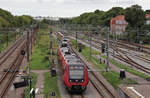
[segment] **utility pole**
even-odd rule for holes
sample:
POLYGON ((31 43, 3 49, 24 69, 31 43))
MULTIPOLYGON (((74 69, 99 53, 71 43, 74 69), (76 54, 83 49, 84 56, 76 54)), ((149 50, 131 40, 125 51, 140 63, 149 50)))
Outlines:
POLYGON ((113 58, 115 55, 115 51, 116 39, 116 31, 113 32, 112 30, 113 34, 113 58))
POLYGON ((15 33, 15 42, 17 38, 16 30, 15 33))
POLYGON ((8 30, 7 33, 6 37, 7 43, 7 48, 8 46, 8 41, 9 39, 8 34, 8 30))
POLYGON ((91 59, 92 52, 91 49, 91 40, 92 42, 91 32, 89 32, 90 34, 90 61, 91 59))
POLYGON ((78 39, 77 31, 78 29, 76 25, 76 50, 77 48, 77 37, 78 39))
POLYGON ((107 73, 110 69, 109 66, 110 68, 109 63, 109 28, 108 26, 107 33, 107 42, 106 46, 107 58, 107 64, 106 71, 107 73))
POLYGON ((50 29, 50 34, 49 32, 50 42, 50 47, 51 55, 50 53, 51 56, 50 56, 52 60, 52 32, 51 27, 50 29))
POLYGON ((29 51, 29 47, 30 43, 29 38, 29 29, 27 32, 27 61, 29 64, 29 55, 30 57, 29 51))
MULTIPOLYGON (((0 32, 0 48, 1 46, 2 41, 1 38, 1 30, 0 32)), ((0 54, 1 52, 1 47, 0 49, 0 54)))
MULTIPOLYGON (((28 29, 27 32, 27 61, 29 65, 28 66, 28 73, 30 77, 30 63, 29 58, 30 54, 29 52, 30 48, 29 50, 30 44, 30 37, 29 39, 30 34, 29 36, 30 31, 28 29)), ((31 79, 30 81, 30 91, 31 89, 31 79)), ((31 94, 30 93, 30 98, 31 98, 31 94)))

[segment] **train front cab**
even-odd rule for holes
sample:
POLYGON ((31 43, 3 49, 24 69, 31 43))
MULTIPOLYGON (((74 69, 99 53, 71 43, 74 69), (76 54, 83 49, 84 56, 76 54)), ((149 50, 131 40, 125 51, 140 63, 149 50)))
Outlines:
POLYGON ((69 92, 81 92, 85 91, 89 81, 88 79, 88 75, 87 68, 84 66, 67 66, 69 67, 65 69, 64 77, 64 81, 67 88, 69 92))

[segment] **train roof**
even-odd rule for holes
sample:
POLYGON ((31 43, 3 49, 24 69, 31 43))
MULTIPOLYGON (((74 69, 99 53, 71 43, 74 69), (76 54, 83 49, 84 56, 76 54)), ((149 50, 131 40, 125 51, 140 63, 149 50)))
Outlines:
POLYGON ((82 62, 74 53, 73 53, 69 47, 61 47, 62 44, 68 44, 68 42, 64 41, 63 40, 60 46, 60 51, 61 51, 63 56, 64 56, 65 59, 68 64, 68 66, 84 66, 83 60, 82 62))
POLYGON ((67 59, 76 59, 77 57, 73 55, 68 55, 64 57, 67 59))
POLYGON ((69 56, 65 56, 66 62, 67 60, 68 65, 72 65, 70 66, 75 65, 83 66, 84 64, 78 57, 71 55, 67 55, 69 56))
POLYGON ((60 49, 62 53, 63 51, 63 53, 70 50, 69 49, 68 47, 67 47, 61 47, 60 49))
POLYGON ((64 47, 60 48, 60 50, 64 56, 71 55, 71 52, 69 48, 67 47, 64 47))
POLYGON ((66 38, 61 41, 63 42, 68 42, 69 40, 70 39, 66 39, 66 38))
POLYGON ((61 44, 68 44, 68 42, 64 41, 62 41, 61 44))
POLYGON ((64 36, 64 39, 70 39, 70 37, 68 36, 64 36))
POLYGON ((64 47, 68 47, 68 42, 64 41, 62 41, 60 45, 60 48, 64 47))

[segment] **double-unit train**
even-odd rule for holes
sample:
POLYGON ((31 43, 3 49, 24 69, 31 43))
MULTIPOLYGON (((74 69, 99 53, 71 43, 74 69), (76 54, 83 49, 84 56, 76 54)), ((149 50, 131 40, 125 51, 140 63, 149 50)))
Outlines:
POLYGON ((62 40, 60 44, 57 53, 58 51, 58 59, 60 64, 63 71, 61 72, 63 72, 62 79, 65 85, 69 92, 70 91, 77 91, 81 92, 85 91, 89 81, 88 76, 87 66, 85 64, 72 50, 70 46, 70 40, 66 38, 62 40))

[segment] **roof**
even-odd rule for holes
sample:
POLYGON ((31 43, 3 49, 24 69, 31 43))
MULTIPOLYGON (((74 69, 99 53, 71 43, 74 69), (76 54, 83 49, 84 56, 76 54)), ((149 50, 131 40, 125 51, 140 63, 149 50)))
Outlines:
POLYGON ((146 14, 146 19, 150 19, 150 14, 146 14))
POLYGON ((67 55, 69 56, 65 56, 66 62, 67 60, 68 65, 77 65, 81 66, 84 65, 82 61, 78 58, 76 56, 70 55, 71 56, 67 55))
MULTIPOLYGON (((119 20, 125 21, 125 16, 124 15, 121 15, 117 16, 111 19, 110 24, 116 24, 116 21, 119 20)), ((126 21, 125 24, 128 24, 126 21)))

